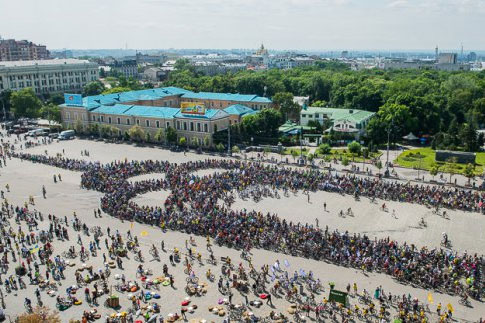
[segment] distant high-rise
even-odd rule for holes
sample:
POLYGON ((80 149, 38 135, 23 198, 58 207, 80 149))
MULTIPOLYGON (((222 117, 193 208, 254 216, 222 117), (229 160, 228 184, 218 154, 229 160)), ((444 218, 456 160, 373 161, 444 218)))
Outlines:
POLYGON ((457 54, 455 53, 440 53, 439 55, 439 59, 438 63, 441 64, 457 64, 457 54))
POLYGON ((42 45, 38 45, 26 40, 22 40, 18 41, 13 39, 0 39, 0 61, 18 61, 41 60, 50 59, 50 54, 46 47, 42 45))
POLYGON ((439 50, 438 46, 436 46, 435 51, 435 58, 437 62, 439 58, 439 50))

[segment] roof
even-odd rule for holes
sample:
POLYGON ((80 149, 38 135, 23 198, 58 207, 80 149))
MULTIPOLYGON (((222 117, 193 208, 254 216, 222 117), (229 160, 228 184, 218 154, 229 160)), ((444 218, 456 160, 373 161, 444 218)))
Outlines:
POLYGON ((345 120, 357 123, 364 121, 372 116, 376 113, 372 112, 363 110, 351 109, 329 108, 317 107, 310 107, 306 110, 301 110, 301 114, 314 114, 318 113, 325 114, 333 121, 345 120))
POLYGON ((229 114, 223 110, 215 109, 206 109, 204 115, 190 114, 185 114, 180 111, 180 109, 176 109, 179 110, 174 116, 175 118, 180 117, 178 118, 182 118, 209 119, 217 119, 227 117, 229 114))
POLYGON ((232 105, 224 109, 223 110, 229 114, 232 115, 244 116, 254 114, 258 112, 244 105, 238 104, 234 104, 236 105, 232 105))
POLYGON ((103 105, 107 105, 120 103, 133 101, 146 100, 155 100, 170 96, 179 95, 186 93, 191 91, 180 88, 174 87, 163 87, 165 88, 144 89, 146 90, 130 91, 117 93, 96 95, 83 98, 83 106, 87 108, 97 107, 103 105))
POLYGON ((181 96, 184 98, 204 100, 218 100, 233 101, 255 103, 271 103, 272 101, 268 98, 255 95, 239 94, 225 93, 203 92, 193 93, 195 92, 190 92, 181 96))
POLYGON ((93 113, 108 114, 122 115, 131 116, 148 117, 163 118, 169 119, 174 117, 174 116, 179 110, 178 108, 162 107, 141 106, 135 105, 129 105, 118 104, 111 106, 101 106, 92 110, 93 113))
POLYGON ((19 67, 36 66, 53 65, 76 64, 95 64, 87 60, 71 59, 51 59, 49 60, 38 60, 16 61, 0 61, 0 67, 19 67))
POLYGON ((302 130, 307 130, 307 131, 315 129, 313 128, 315 127, 303 126, 291 121, 288 121, 286 122, 278 128, 278 131, 281 132, 288 134, 292 133, 294 134, 298 133, 302 130))

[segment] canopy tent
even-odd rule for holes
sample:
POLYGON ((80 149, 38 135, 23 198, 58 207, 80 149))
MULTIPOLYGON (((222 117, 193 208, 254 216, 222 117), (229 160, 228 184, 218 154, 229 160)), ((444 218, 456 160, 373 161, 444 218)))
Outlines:
POLYGON ((401 137, 406 140, 411 141, 419 140, 419 138, 412 133, 411 131, 408 135, 401 137))

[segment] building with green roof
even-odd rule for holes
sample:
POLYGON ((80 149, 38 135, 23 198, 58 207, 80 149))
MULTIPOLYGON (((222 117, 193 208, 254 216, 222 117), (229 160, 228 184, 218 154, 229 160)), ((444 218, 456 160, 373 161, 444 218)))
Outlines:
POLYGON ((369 122, 375 114, 374 112, 354 109, 327 108, 321 107, 310 107, 306 109, 302 109, 300 113, 300 118, 302 125, 307 125, 311 120, 319 122, 322 126, 329 125, 331 126, 324 130, 329 133, 331 130, 342 133, 353 134, 356 139, 360 138, 361 136, 365 134, 365 130, 369 122))
POLYGON ((80 130, 89 128, 95 124, 99 127, 104 126, 110 127, 113 134, 114 128, 118 129, 118 134, 122 135, 135 125, 142 127, 144 131, 150 134, 151 138, 161 129, 165 132, 169 128, 174 128, 179 137, 186 137, 187 141, 193 144, 212 143, 212 135, 216 132, 227 129, 230 124, 238 122, 245 116, 255 113, 248 105, 253 105, 258 109, 262 109, 272 104, 270 99, 253 95, 202 92, 196 93, 177 87, 158 88, 90 96, 80 99, 78 104, 65 103, 60 105, 62 122, 67 127, 74 128, 80 130), (181 107, 183 102, 193 102, 197 104, 204 103, 203 113, 184 113, 181 107), (239 103, 244 101, 244 105, 239 103))

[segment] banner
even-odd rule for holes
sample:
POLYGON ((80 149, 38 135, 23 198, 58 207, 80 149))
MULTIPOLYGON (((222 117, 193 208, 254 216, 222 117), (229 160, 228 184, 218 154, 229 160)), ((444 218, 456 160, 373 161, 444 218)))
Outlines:
POLYGON ((83 106, 82 97, 82 95, 78 94, 66 94, 65 92, 64 96, 65 102, 66 105, 73 106, 83 106))
POLYGON ((181 109, 180 109, 182 114, 189 114, 204 115, 206 111, 204 103, 198 102, 182 102, 181 105, 181 109))

